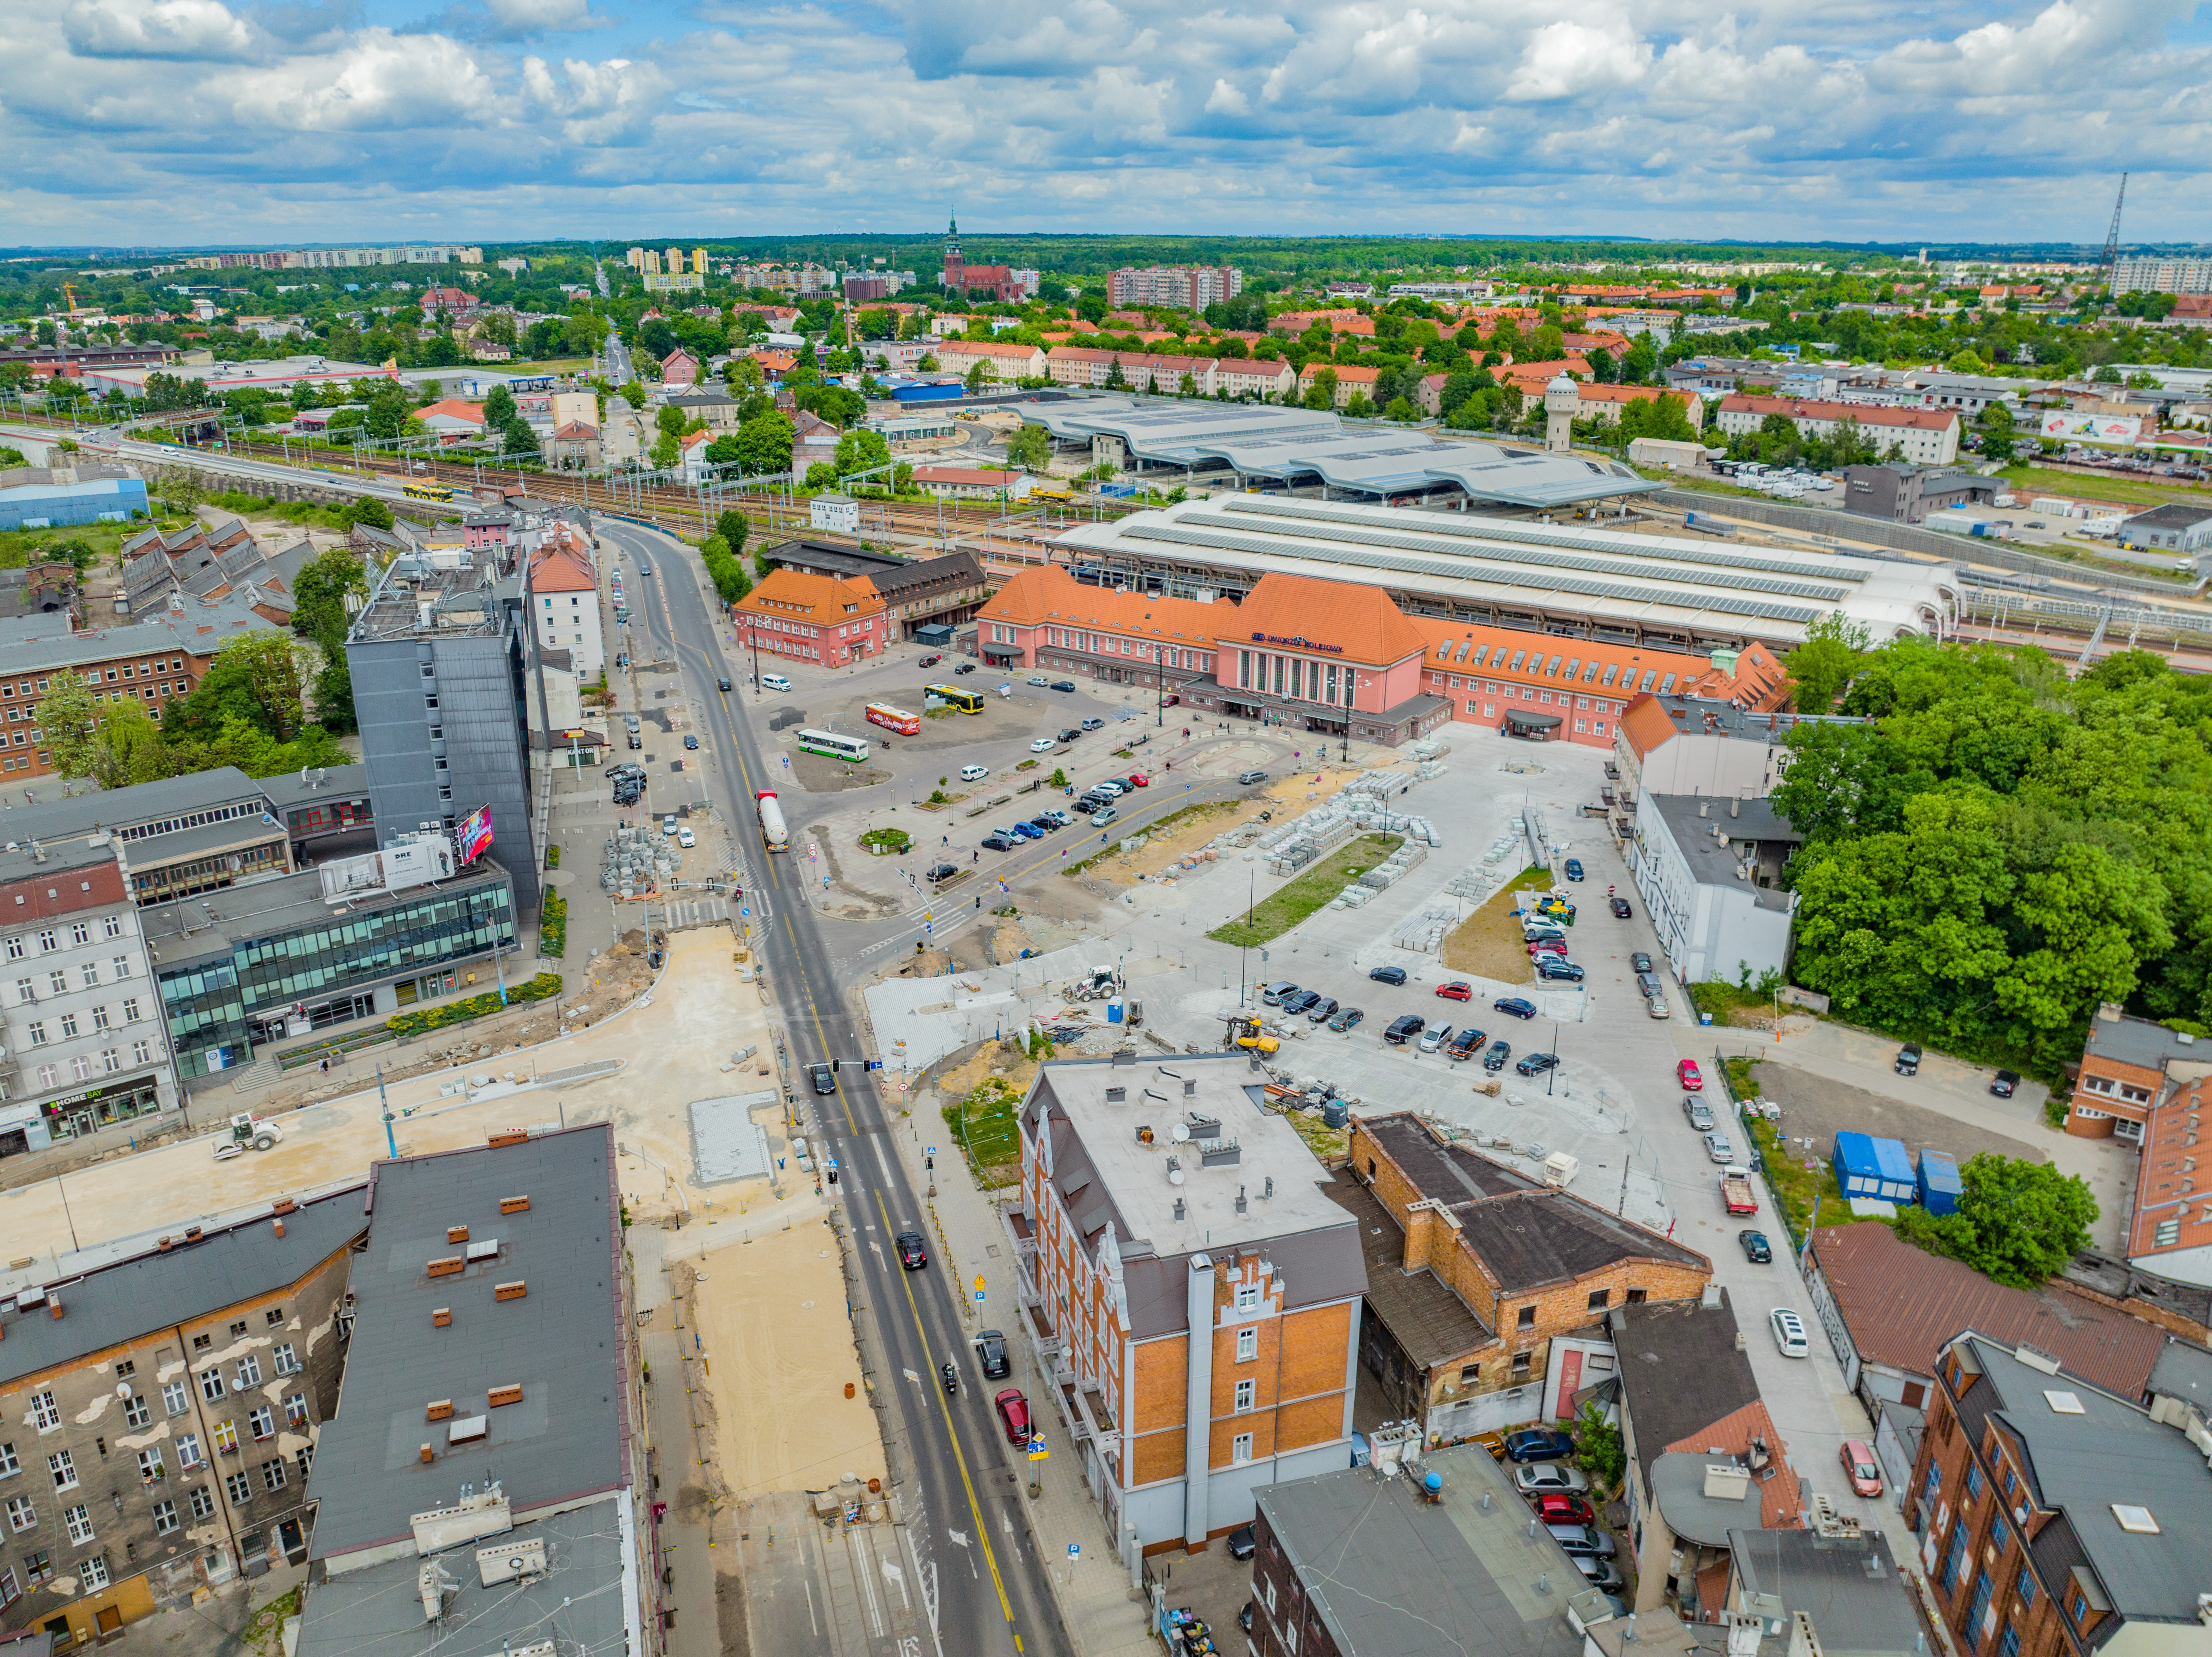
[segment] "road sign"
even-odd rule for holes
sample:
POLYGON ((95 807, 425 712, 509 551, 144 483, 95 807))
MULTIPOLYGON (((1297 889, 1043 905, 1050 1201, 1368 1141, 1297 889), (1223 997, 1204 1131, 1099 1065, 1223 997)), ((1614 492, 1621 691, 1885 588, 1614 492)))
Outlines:
POLYGON ((986 1278, 979 1273, 974 1279, 973 1285, 975 1291, 979 1295, 984 1292, 986 1286, 986 1278))
POLYGON ((974 1293, 974 1299, 977 1304, 982 1304, 986 1299, 985 1291, 978 1290, 974 1293))
POLYGON ((1070 1543, 1067 1546, 1068 1556, 1072 1562, 1079 1558, 1080 1551, 1080 1544, 1074 1543, 1070 1543))
POLYGON ((1028 1453, 1028 1459, 1034 1462, 1048 1459, 1048 1453, 1042 1451, 1032 1451, 1028 1453))
POLYGON ((741 917, 750 917, 751 912, 749 907, 741 907, 741 917))
POLYGON ((868 1070, 880 1070, 883 1067, 883 1062, 879 1059, 873 1059, 866 1062, 865 1068, 868 1070))
POLYGON ((1045 1447, 1045 1439, 1041 1432, 1033 1432, 1028 1439, 1025 1447, 1027 1450, 1032 1453, 1043 1451, 1045 1447))
POLYGON ((937 1148, 932 1145, 926 1147, 926 1155, 933 1157, 937 1153, 937 1148))
POLYGON ((838 1169, 840 1165, 838 1160, 833 1157, 826 1160, 826 1167, 832 1172, 838 1169))

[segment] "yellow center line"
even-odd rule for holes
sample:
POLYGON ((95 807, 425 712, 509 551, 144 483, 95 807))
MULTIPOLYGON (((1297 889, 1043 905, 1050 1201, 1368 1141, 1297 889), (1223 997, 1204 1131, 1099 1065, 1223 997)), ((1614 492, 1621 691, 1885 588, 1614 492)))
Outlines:
MULTIPOLYGON (((1011 1605, 995 1556, 954 1419, 951 1416, 947 1395, 940 1391, 937 1397, 959 1469, 978 1542, 984 1554, 1004 1615, 1012 1631, 1014 1623, 1011 1605)), ((910 1282, 902 1268, 900 1276, 926 1362, 933 1369, 933 1356, 910 1282)), ((874 1194, 887 1232, 891 1224, 879 1190, 874 1194)), ((1018 1651, 1022 1648, 1018 1631, 1013 1633, 1018 1651)))

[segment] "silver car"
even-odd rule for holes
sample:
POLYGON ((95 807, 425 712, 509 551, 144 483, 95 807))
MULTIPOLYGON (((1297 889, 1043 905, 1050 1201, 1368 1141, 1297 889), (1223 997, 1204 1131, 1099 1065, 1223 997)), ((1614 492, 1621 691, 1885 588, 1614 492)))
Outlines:
POLYGON ((1701 1097, 1692 1094, 1684 1094, 1682 1106, 1688 1122, 1693 1130, 1702 1134, 1711 1132, 1716 1127, 1715 1118, 1711 1108, 1701 1097))
POLYGON ((1730 1140, 1724 1132, 1716 1130, 1705 1132, 1704 1138, 1710 1159, 1713 1163, 1726 1165, 1735 1161, 1730 1140))
POLYGON ((1449 1040, 1454 1033, 1451 1026, 1446 1024, 1439 1024, 1427 1027, 1419 1039, 1419 1050, 1423 1052, 1436 1052, 1443 1047, 1449 1040))

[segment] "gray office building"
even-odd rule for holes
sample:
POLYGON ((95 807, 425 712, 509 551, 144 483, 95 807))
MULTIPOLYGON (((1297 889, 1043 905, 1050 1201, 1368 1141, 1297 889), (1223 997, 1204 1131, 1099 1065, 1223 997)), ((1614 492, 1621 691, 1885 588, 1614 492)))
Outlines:
POLYGON ((512 876, 517 916, 534 914, 541 899, 531 815, 525 705, 525 643, 517 620, 520 580, 501 573, 497 547, 465 553, 415 554, 393 560, 356 621, 346 646, 369 787, 380 832, 398 836, 427 825, 454 832, 471 812, 489 808, 495 854, 512 876))
POLYGON ((2004 480, 1950 468, 1926 468, 1888 463, 1850 466, 1845 468, 1845 509, 1850 513, 1910 524, 1923 523, 1929 512, 1959 506, 1988 505, 2007 486, 2004 480))

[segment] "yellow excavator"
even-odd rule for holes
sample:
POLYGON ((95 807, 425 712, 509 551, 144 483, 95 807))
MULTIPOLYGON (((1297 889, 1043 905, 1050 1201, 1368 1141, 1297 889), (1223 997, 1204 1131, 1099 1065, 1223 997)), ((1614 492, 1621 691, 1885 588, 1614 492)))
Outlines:
POLYGON ((1236 1047, 1267 1054, 1277 1052, 1280 1044, 1276 1038, 1265 1033, 1258 1017, 1246 1014, 1235 1014, 1225 1016, 1228 1044, 1236 1047))

